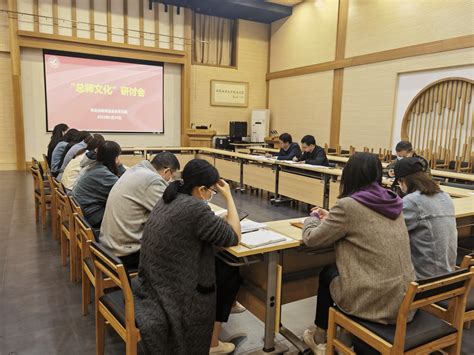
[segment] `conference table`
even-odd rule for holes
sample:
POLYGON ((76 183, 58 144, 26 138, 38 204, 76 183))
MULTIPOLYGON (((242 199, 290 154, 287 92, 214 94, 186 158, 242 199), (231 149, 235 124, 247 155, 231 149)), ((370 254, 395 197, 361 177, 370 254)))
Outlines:
MULTIPOLYGON (((316 249, 305 247, 302 242, 301 230, 290 223, 301 219, 270 221, 266 223, 268 228, 284 235, 292 239, 283 242, 250 249, 242 245, 229 248, 219 255, 228 263, 240 267, 242 276, 245 281, 238 296, 240 302, 265 323, 264 344, 263 352, 282 351, 276 348, 274 337, 276 333, 280 333, 303 352, 306 348, 299 338, 281 324, 281 305, 316 295, 317 277, 322 267, 334 263, 335 259, 333 247, 316 249)), ((329 208, 337 201, 340 177, 343 169, 314 166, 276 160, 258 156, 210 148, 192 147, 132 147, 122 149, 121 161, 127 161, 129 166, 137 162, 161 151, 171 151, 176 155, 182 168, 191 159, 200 158, 208 161, 218 169, 221 176, 237 184, 237 191, 245 192, 246 188, 265 190, 273 194, 276 203, 282 196, 313 205, 329 208)), ((452 196, 456 215, 459 238, 472 235, 474 216, 474 191, 457 187, 442 186, 442 189, 452 196)), ((383 183, 390 186, 394 180, 386 178, 383 183)), ((470 181, 470 174, 460 174, 466 181, 470 181)))

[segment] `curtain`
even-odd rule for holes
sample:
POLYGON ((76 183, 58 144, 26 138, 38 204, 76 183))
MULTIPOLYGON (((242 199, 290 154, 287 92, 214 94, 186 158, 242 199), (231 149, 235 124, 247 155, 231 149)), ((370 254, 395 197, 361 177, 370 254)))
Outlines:
POLYGON ((198 63, 207 64, 227 66, 235 65, 232 60, 233 56, 234 38, 234 20, 194 13, 194 36, 193 40, 194 54, 194 61, 198 63))

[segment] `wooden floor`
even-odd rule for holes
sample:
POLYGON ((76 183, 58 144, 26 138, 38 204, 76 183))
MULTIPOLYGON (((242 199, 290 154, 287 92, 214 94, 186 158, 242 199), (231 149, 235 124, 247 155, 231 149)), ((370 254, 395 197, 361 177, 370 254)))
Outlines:
MULTIPOLYGON (((70 283, 67 270, 60 265, 59 246, 52 240, 50 229, 44 230, 35 224, 31 175, 27 173, 11 172, 0 172, 0 355, 53 354, 82 355, 95 354, 95 328, 93 312, 87 317, 81 316, 81 285, 70 283)), ((237 193, 235 196, 238 207, 250 214, 250 218, 259 221, 265 221, 296 217, 304 215, 306 206, 301 203, 298 208, 285 206, 274 207, 269 204, 265 193, 261 196, 237 193)), ((262 324, 246 311, 243 315, 233 315, 223 331, 224 338, 239 332, 244 331, 248 334, 235 353, 242 354, 261 347, 262 324)), ((299 335, 310 322, 314 314, 314 298, 296 303, 284 308, 283 313, 299 335), (300 314, 307 315, 303 323, 300 314)), ((124 348, 120 339, 112 332, 106 334, 106 354, 124 354, 124 348)), ((474 355, 474 328, 464 333, 463 342, 463 354, 474 355)), ((217 195, 212 202, 222 206, 222 201, 217 195)))

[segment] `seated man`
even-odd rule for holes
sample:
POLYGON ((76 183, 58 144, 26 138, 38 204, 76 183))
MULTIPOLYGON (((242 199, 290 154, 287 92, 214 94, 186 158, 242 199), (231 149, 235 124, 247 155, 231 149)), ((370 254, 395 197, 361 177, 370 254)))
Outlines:
POLYGON ((126 171, 113 187, 108 198, 101 227, 99 241, 108 248, 123 261, 126 267, 133 268, 138 267, 142 233, 150 212, 159 200, 180 165, 176 157, 171 152, 161 152, 156 155, 151 162, 144 160, 126 171))
POLYGON ((299 158, 294 156, 293 160, 295 161, 312 165, 329 166, 329 163, 325 152, 323 147, 317 146, 314 136, 310 135, 307 135, 302 138, 301 143, 301 148, 304 153, 299 158))
MULTIPOLYGON (((274 156, 278 160, 291 160, 295 157, 300 157, 301 153, 301 150, 298 144, 292 141, 292 137, 289 133, 284 133, 279 136, 280 151, 274 156)), ((267 153, 266 157, 271 157, 273 156, 267 153)))

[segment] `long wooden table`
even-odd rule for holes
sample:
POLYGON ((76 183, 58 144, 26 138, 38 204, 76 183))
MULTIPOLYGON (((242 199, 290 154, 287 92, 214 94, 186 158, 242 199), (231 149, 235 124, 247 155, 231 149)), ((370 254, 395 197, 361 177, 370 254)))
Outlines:
MULTIPOLYGON (((239 300, 261 319, 265 321, 264 351, 270 351, 276 347, 274 339, 275 332, 279 332, 292 341, 300 350, 304 350, 305 346, 284 327, 280 328, 280 305, 314 295, 316 291, 317 281, 316 275, 320 268, 334 262, 334 252, 331 248, 310 250, 302 245, 300 229, 292 226, 289 220, 266 222, 268 227, 291 238, 293 240, 258 248, 249 249, 241 245, 226 249, 227 261, 232 264, 241 266, 242 275, 246 281, 239 295, 239 300)), ((319 205, 329 209, 337 199, 339 184, 338 179, 342 173, 342 169, 302 165, 253 155, 232 152, 210 148, 188 147, 154 147, 138 148, 122 148, 124 154, 121 159, 141 160, 161 151, 171 151, 177 156, 182 168, 190 160, 196 157, 207 160, 218 169, 222 177, 238 184, 238 189, 243 192, 246 186, 272 192, 276 198, 284 196, 314 205, 319 205)), ((443 190, 449 193, 453 198, 460 237, 472 233, 472 222, 474 218, 474 195, 472 190, 446 186, 442 186, 443 190)), ((385 183, 391 185, 391 180, 386 178, 385 183)))

